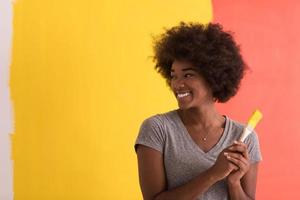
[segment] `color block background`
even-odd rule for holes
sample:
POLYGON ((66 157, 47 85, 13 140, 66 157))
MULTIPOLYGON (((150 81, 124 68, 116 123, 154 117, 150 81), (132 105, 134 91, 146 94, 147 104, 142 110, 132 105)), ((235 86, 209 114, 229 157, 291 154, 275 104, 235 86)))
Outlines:
MULTIPOLYGON (((221 22, 226 30, 232 30, 241 46, 243 54, 251 70, 246 75, 239 94, 227 104, 218 106, 221 112, 241 121, 245 122, 256 107, 260 107, 265 117, 257 129, 259 135, 264 159, 259 170, 257 199, 300 199, 297 187, 300 178, 299 135, 300 129, 297 121, 300 111, 298 104, 299 98, 299 55, 300 45, 298 24, 300 4, 297 0, 260 1, 204 0, 171 1, 103 0, 72 1, 68 0, 17 0, 13 5, 13 35, 9 85, 14 115, 14 128, 12 140, 13 178, 13 191, 15 200, 88 200, 141 199, 138 181, 136 157, 133 146, 140 124, 148 116, 176 108, 176 103, 162 78, 153 70, 151 36, 162 32, 164 27, 176 25, 180 21, 221 22)), ((4 151, 0 149, 2 157, 4 151)))

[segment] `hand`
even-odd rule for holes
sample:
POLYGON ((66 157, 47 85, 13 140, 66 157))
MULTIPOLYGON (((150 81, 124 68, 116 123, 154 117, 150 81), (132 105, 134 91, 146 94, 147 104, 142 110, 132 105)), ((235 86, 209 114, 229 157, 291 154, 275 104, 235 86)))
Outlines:
POLYGON ((212 167, 211 169, 213 174, 216 176, 217 180, 220 180, 226 178, 232 171, 237 170, 238 170, 238 167, 227 159, 225 155, 226 155, 226 151, 229 151, 226 149, 219 154, 215 163, 212 167))
POLYGON ((227 179, 228 182, 232 184, 238 183, 242 177, 246 174, 250 167, 249 155, 248 154, 247 145, 244 143, 235 141, 233 145, 226 149, 225 155, 228 161, 229 161, 235 165, 236 167, 237 165, 237 170, 232 171, 228 176, 227 179))

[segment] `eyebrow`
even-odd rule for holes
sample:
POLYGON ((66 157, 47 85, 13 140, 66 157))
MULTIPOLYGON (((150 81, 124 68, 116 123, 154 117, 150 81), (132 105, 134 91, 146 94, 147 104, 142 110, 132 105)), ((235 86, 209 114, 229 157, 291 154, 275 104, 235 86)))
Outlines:
MULTIPOLYGON (((194 68, 185 68, 181 70, 184 71, 189 71, 189 70, 197 72, 198 71, 194 68)), ((171 68, 171 72, 174 72, 173 68, 172 70, 171 68)))

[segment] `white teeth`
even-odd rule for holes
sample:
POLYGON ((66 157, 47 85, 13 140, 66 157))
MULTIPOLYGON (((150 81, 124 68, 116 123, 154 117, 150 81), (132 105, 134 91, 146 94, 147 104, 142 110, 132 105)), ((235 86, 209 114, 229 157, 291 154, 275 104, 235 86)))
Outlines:
POLYGON ((187 96, 191 94, 188 92, 184 93, 177 94, 178 99, 179 98, 182 98, 187 96))

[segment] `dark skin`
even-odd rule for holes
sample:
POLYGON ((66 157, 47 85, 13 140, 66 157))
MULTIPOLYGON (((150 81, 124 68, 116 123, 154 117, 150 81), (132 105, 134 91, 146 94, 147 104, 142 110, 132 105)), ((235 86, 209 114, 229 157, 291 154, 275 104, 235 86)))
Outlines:
MULTIPOLYGON (((139 172, 140 184, 144 200, 192 200, 209 189, 214 183, 225 178, 227 179, 229 194, 231 200, 242 200, 255 199, 256 179, 257 175, 258 163, 254 164, 250 164, 247 147, 244 143, 236 142, 223 150, 218 156, 214 165, 187 183, 171 190, 167 190, 167 186, 166 177, 164 169, 163 155, 159 152, 143 145, 139 145, 137 151, 139 172)), ((172 66, 171 81, 170 79, 171 87, 177 99, 179 107, 178 113, 190 135, 194 141, 202 150, 206 152, 216 145, 222 135, 225 121, 223 116, 216 111, 214 104, 215 102, 212 93, 201 76, 189 62, 175 61, 172 66), (202 139, 207 136, 206 142, 202 139)))

